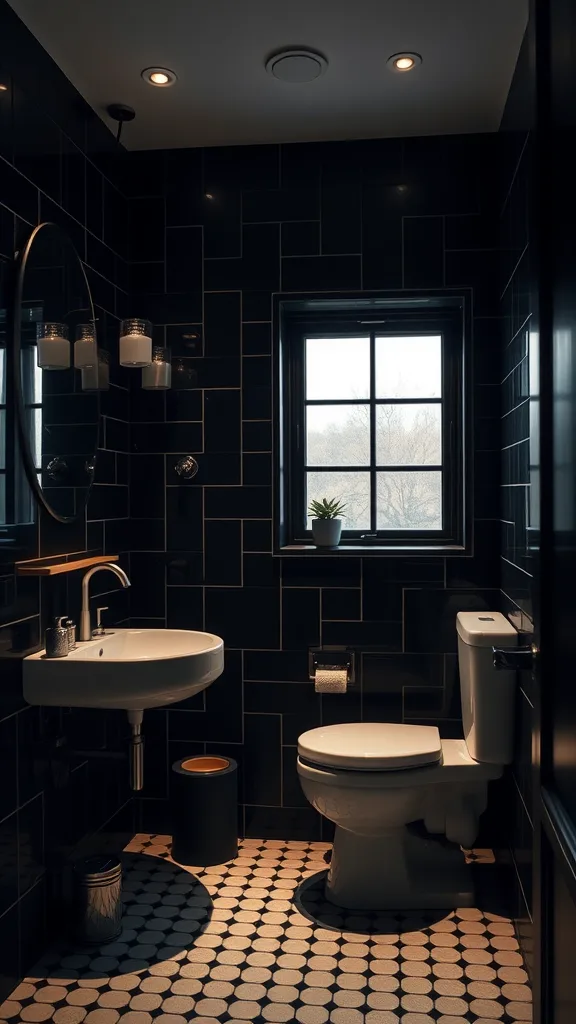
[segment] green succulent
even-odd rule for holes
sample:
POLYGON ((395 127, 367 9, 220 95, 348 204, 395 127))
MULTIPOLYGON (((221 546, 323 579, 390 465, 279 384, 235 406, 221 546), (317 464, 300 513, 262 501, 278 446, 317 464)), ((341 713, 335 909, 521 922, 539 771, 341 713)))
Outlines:
POLYGON ((317 519, 326 520, 335 519, 343 515, 346 505, 342 503, 336 498, 329 500, 325 498, 320 501, 314 500, 310 502, 308 512, 310 516, 317 519))

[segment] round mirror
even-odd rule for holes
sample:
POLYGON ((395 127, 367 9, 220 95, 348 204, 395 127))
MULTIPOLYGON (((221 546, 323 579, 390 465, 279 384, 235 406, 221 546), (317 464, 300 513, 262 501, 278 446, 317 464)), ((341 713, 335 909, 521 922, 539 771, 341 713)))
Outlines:
POLYGON ((18 260, 13 311, 13 362, 17 424, 26 474, 38 500, 53 517, 60 521, 70 521, 81 515, 87 502, 94 476, 100 417, 99 389, 105 386, 96 339, 96 324, 92 298, 83 265, 68 235, 54 223, 43 223, 34 229, 18 260))

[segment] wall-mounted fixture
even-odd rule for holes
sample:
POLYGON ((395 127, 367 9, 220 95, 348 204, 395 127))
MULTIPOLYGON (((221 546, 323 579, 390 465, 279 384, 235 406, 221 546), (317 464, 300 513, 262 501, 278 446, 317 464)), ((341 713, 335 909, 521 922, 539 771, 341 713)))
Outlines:
POLYGON ((74 345, 74 366, 78 369, 84 369, 96 367, 98 359, 98 355, 95 324, 91 323, 78 324, 76 328, 76 339, 74 345))
POLYGON ((166 390, 170 388, 171 384, 171 372, 170 349, 163 347, 153 347, 152 362, 147 366, 142 369, 142 388, 148 390, 166 390))
POLYGON ((138 368, 148 366, 152 361, 152 325, 150 321, 138 319, 127 319, 120 322, 120 364, 127 367, 138 368))
POLYGON ((110 118, 117 122, 118 126, 116 138, 117 145, 120 143, 123 125, 125 123, 134 120, 136 115, 134 109, 124 104, 118 103, 108 105, 106 111, 110 118))
POLYGON ((177 76, 172 70, 161 67, 151 67, 143 69, 140 76, 150 85, 160 88, 166 88, 172 86, 177 80, 177 76))
POLYGON ((418 54, 414 52, 402 52, 391 55, 387 62, 389 69, 395 72, 404 73, 414 69, 418 65, 422 63, 422 57, 418 54))
POLYGON ((322 76, 328 68, 328 61, 323 55, 315 51, 304 49, 284 49, 273 54, 268 58, 265 64, 266 71, 273 77, 286 83, 297 84, 309 83, 322 76))
POLYGON ((37 361, 38 367, 47 370, 58 370, 70 368, 70 346, 68 325, 61 323, 38 323, 37 328, 37 361))
POLYGON ((189 455, 180 457, 174 468, 178 476, 185 480, 190 480, 194 478, 198 472, 199 467, 197 460, 191 455, 189 455))

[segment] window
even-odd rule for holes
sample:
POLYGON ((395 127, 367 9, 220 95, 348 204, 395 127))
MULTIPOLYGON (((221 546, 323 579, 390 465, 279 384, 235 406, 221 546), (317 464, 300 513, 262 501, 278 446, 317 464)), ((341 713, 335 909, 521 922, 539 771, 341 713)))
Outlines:
POLYGON ((308 505, 313 499, 338 498, 346 504, 342 541, 343 548, 366 548, 462 546, 464 512, 463 475, 463 343, 462 308, 441 305, 411 299, 393 306, 386 299, 386 316, 381 309, 300 309, 315 303, 281 303, 280 339, 278 368, 281 417, 279 456, 277 549, 302 548, 312 544, 308 505))

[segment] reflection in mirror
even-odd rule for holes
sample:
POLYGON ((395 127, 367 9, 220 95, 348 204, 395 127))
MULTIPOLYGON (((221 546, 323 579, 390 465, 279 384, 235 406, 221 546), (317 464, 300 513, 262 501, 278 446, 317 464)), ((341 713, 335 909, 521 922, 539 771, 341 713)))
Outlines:
POLYGON ((44 223, 34 230, 19 260, 13 315, 15 401, 18 427, 27 478, 40 503, 56 518, 62 521, 75 518, 84 512, 94 475, 100 412, 99 389, 105 385, 98 375, 95 313, 88 284, 82 264, 67 234, 55 224, 44 223), (83 375, 91 372, 94 380, 85 381, 83 375), (89 359, 89 349, 97 356, 89 359))

